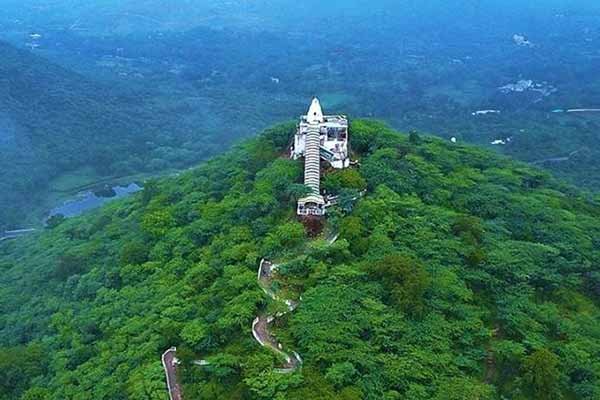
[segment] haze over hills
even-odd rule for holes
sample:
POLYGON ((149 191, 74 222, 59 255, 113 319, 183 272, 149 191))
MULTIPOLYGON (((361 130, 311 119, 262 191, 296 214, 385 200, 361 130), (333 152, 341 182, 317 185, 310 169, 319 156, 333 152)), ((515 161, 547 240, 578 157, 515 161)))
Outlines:
POLYGON ((115 103, 127 101, 125 97, 93 83, 84 77, 47 62, 41 58, 13 48, 5 43, 0 43, 0 99, 3 127, 9 132, 10 140, 4 143, 3 156, 0 160, 3 178, 0 182, 2 189, 0 220, 2 224, 15 223, 27 217, 24 208, 39 201, 47 193, 48 181, 61 174, 85 165, 96 166, 99 176, 110 171, 110 154, 124 151, 130 141, 143 138, 136 126, 131 123, 131 118, 115 103))
POLYGON ((415 134, 402 135, 374 121, 355 120, 351 127, 351 144, 360 167, 324 172, 323 187, 331 194, 365 193, 351 196, 330 211, 323 236, 309 237, 295 215, 298 184, 302 182, 302 161, 284 157, 295 125, 279 126, 183 175, 147 184, 142 193, 86 216, 68 220, 40 234, 0 245, 0 399, 167 399, 160 354, 171 346, 177 346, 179 378, 186 399, 346 399, 503 399, 562 398, 592 400, 600 396, 600 242, 600 204, 539 170, 480 149, 415 134), (302 355, 303 367, 286 374, 276 372, 283 360, 254 340, 251 331, 253 318, 261 313, 283 310, 258 287, 256 271, 264 256, 280 264, 272 288, 298 301, 298 307, 274 323, 273 332, 279 342, 302 355), (339 239, 331 245, 325 240, 339 233, 339 239))
MULTIPOLYGON (((51 191, 62 191, 64 196, 107 179, 114 181, 122 177, 138 175, 142 173, 163 173, 171 169, 185 167, 211 153, 211 141, 206 134, 201 148, 194 150, 194 144, 178 150, 171 147, 203 131, 192 132, 179 122, 174 126, 177 116, 155 113, 146 93, 139 88, 135 90, 121 86, 110 86, 61 67, 26 51, 16 49, 7 43, 0 42, 0 145, 2 149, 0 168, 3 172, 0 182, 0 228, 13 227, 40 222, 42 205, 48 208, 60 197, 60 193, 50 196, 51 191)), ((221 146, 233 139, 226 133, 217 137, 221 146)))
POLYGON ((251 135, 272 124, 296 115, 309 97, 318 94, 328 108, 357 117, 377 117, 404 131, 434 132, 445 138, 485 145, 517 158, 550 169, 559 176, 593 190, 600 187, 599 115, 552 113, 556 109, 594 108, 600 103, 598 74, 600 32, 595 3, 546 2, 543 6, 506 2, 464 2, 450 9, 437 2, 331 2, 203 2, 92 2, 72 1, 48 6, 38 2, 15 3, 4 9, 5 15, 21 15, 19 24, 7 19, 0 30, 15 46, 32 47, 36 53, 95 82, 122 89, 131 104, 121 104, 137 129, 148 132, 146 119, 155 119, 150 125, 157 127, 149 141, 157 144, 134 149, 140 156, 119 166, 118 176, 183 168, 210 154, 224 150, 234 139, 251 135), (499 89, 531 80, 531 86, 521 92, 499 89), (512 37, 523 33, 533 45, 519 46, 512 37), (305 20, 311 20, 320 29, 305 29, 305 20), (472 114, 482 110, 497 110, 494 114, 472 114), (334 15, 335 24, 325 22, 334 15))
POLYGON ((387 23, 378 28, 391 27, 394 20, 401 20, 408 26, 413 26, 426 20, 432 27, 442 22, 446 23, 458 20, 465 24, 484 22, 490 28, 499 21, 510 19, 517 23, 526 24, 549 15, 561 15, 587 17, 600 15, 600 6, 594 2, 579 0, 566 2, 562 0, 546 0, 543 8, 534 3, 528 3, 514 0, 454 1, 452 7, 446 7, 449 2, 441 0, 431 0, 425 3, 414 0, 392 0, 358 1, 333 0, 325 3, 317 0, 296 1, 286 0, 225 1, 221 0, 191 1, 145 0, 108 0, 96 1, 72 0, 56 2, 37 0, 5 0, 3 10, 0 10, 0 31, 20 31, 45 27, 78 31, 88 35, 127 34, 139 32, 184 31, 201 26, 208 27, 278 31, 288 29, 303 30, 304 22, 310 19, 323 28, 328 19, 338 23, 328 24, 327 29, 343 28, 344 24, 375 21, 387 23))

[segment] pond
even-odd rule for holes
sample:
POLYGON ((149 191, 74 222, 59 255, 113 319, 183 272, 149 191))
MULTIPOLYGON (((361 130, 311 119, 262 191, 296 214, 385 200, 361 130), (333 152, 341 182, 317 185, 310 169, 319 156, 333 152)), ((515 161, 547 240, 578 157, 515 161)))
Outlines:
POLYGON ((106 187, 100 190, 83 192, 79 193, 73 198, 66 201, 61 205, 54 208, 49 212, 48 218, 55 216, 61 215, 65 217, 72 217, 77 216, 91 209, 97 208, 110 201, 128 196, 141 190, 141 186, 135 183, 130 183, 129 185, 123 186, 106 187))

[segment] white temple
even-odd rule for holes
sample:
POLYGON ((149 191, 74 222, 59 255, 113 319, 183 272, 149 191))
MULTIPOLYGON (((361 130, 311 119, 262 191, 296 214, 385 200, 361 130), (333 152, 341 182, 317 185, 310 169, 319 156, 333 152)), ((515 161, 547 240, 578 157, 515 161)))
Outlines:
POLYGON ((295 137, 291 155, 295 160, 303 156, 305 160, 304 184, 311 189, 311 193, 306 197, 299 200, 297 211, 298 215, 306 216, 311 215, 323 217, 327 204, 320 192, 320 165, 321 159, 327 162, 335 169, 347 168, 350 164, 348 153, 348 121, 346 116, 340 115, 330 116, 324 115, 319 100, 314 98, 309 108, 307 115, 301 117, 295 137))

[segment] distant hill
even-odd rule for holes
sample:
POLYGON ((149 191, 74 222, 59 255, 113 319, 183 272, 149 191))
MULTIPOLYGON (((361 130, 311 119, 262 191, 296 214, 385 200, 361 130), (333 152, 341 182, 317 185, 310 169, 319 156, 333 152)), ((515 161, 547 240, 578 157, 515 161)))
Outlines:
POLYGON ((0 42, 0 123, 10 139, 4 142, 3 153, 0 164, 4 176, 0 180, 0 222, 16 224, 24 217, 27 206, 34 203, 47 188, 48 181, 59 174, 84 165, 93 165, 100 174, 109 174, 116 155, 133 149, 136 140, 143 142, 143 133, 122 107, 123 103, 131 104, 134 99, 120 96, 115 92, 94 84, 87 79, 48 62, 43 59, 0 42))
MULTIPOLYGON (((132 91, 125 87, 100 85, 90 79, 48 62, 42 58, 28 52, 16 49, 0 41, 0 146, 2 153, 0 160, 0 228, 18 226, 45 200, 54 178, 63 177, 87 167, 85 180, 71 182, 70 186, 89 184, 101 179, 182 167, 202 158, 210 151, 211 141, 207 139, 202 149, 192 152, 174 146, 173 138, 179 131, 168 124, 178 116, 159 115, 153 111, 142 91, 132 91)), ((218 139, 226 143, 225 138, 218 139)))
POLYGON ((350 139, 359 167, 324 174, 323 187, 340 197, 339 207, 330 210, 323 236, 309 239, 295 215, 295 202, 302 176, 302 163, 282 157, 295 127, 291 124, 274 128, 221 156, 177 177, 151 182, 136 197, 112 204, 88 216, 68 220, 36 236, 0 244, 0 399, 166 399, 166 388, 159 355, 174 345, 182 362, 178 371, 186 399, 379 400, 383 399, 452 400, 599 399, 600 390, 600 204, 539 170, 481 149, 416 134, 402 135, 374 121, 354 120, 350 139), (287 375, 275 372, 283 360, 254 341, 250 328, 257 313, 283 311, 257 286, 257 268, 263 256, 279 263, 274 288, 299 301, 298 309, 274 322, 272 331, 285 348, 296 349, 304 361, 301 369, 287 375), (339 240, 330 246, 325 240, 339 233, 339 240), (191 365, 193 359, 205 359, 209 365, 191 365))
POLYGON ((426 20, 436 23, 451 23, 453 19, 461 18, 464 24, 482 21, 495 24, 500 19, 515 21, 524 16, 543 16, 559 14, 578 16, 598 15, 600 8, 595 2, 581 1, 547 0, 542 7, 537 4, 511 0, 500 3, 492 0, 474 2, 470 1, 456 3, 450 8, 444 0, 430 0, 424 5, 422 1, 412 0, 397 1, 393 0, 356 1, 332 0, 325 2, 314 0, 297 1, 289 0, 251 0, 206 0, 201 2, 160 0, 104 0, 100 2, 91 2, 83 0, 71 0, 44 6, 35 0, 4 0, 0 15, 1 28, 19 30, 25 28, 35 29, 44 26, 56 29, 67 29, 94 36, 165 31, 185 31, 199 26, 236 29, 247 28, 254 30, 276 30, 291 27, 296 30, 302 29, 306 20, 312 20, 320 25, 327 23, 329 17, 335 15, 335 20, 340 22, 340 30, 350 20, 391 17, 389 21, 401 18, 403 24, 426 20), (492 22, 488 19, 489 14, 496 17, 492 22))
MULTIPOLYGON (((239 137, 257 132, 298 112, 309 97, 318 94, 328 109, 355 117, 373 117, 385 120, 402 131, 434 132, 445 138, 487 146, 526 162, 533 162, 579 185, 592 190, 600 188, 600 121, 598 113, 553 113, 555 109, 594 108, 600 103, 598 72, 600 64, 595 45, 600 39, 597 20, 589 19, 585 23, 575 16, 562 16, 544 5, 538 13, 530 10, 519 18, 495 18, 493 27, 479 15, 489 9, 489 5, 465 7, 475 13, 460 24, 440 22, 440 18, 454 21, 457 10, 446 7, 428 9, 419 2, 418 11, 432 18, 419 18, 420 13, 378 13, 357 17, 354 7, 335 24, 322 24, 319 30, 293 29, 271 30, 257 22, 258 29, 211 26, 181 31, 103 35, 91 37, 86 31, 44 29, 36 51, 93 79, 100 77, 116 87, 136 87, 153 99, 145 103, 162 119, 157 137, 177 131, 202 131, 190 140, 172 140, 168 154, 181 147, 196 152, 189 144, 211 135, 239 137), (536 44, 532 47, 518 46, 512 36, 517 32, 525 33, 536 44), (509 89, 521 81, 532 85, 522 92, 509 89), (476 113, 492 109, 500 112, 485 114, 476 113)), ((303 15, 272 7, 268 12, 294 18, 296 26, 304 21, 303 15)), ((323 6, 323 19, 329 16, 326 10, 343 9, 346 2, 333 2, 323 6)), ((181 12, 186 6, 159 7, 167 20, 170 12, 181 12)), ((300 2, 297 7, 308 14, 315 2, 300 2)), ((254 15, 251 9, 260 3, 246 3, 245 15, 254 15)), ((31 41, 28 34, 14 41, 22 45, 31 41)), ((223 2, 224 7, 243 8, 238 2, 223 2)), ((517 12, 523 8, 511 9, 502 3, 506 13, 517 12)), ((161 2, 145 2, 139 7, 150 7, 161 2)), ((165 150, 159 152, 162 160, 168 157, 165 150)))

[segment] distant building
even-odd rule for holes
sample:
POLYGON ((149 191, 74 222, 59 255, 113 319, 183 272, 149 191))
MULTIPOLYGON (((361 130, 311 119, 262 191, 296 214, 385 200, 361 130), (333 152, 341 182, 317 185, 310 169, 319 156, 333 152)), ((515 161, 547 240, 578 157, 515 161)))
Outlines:
POLYGON ((311 189, 311 193, 298 201, 297 214, 303 216, 324 216, 327 204, 320 192, 320 175, 321 169, 320 165, 321 159, 327 162, 334 168, 339 169, 348 167, 350 163, 348 151, 348 121, 346 116, 340 115, 330 116, 324 115, 319 100, 314 98, 306 115, 301 117, 295 137, 291 155, 295 160, 303 156, 305 161, 304 172, 304 184, 311 189))

